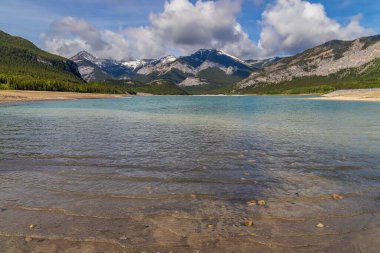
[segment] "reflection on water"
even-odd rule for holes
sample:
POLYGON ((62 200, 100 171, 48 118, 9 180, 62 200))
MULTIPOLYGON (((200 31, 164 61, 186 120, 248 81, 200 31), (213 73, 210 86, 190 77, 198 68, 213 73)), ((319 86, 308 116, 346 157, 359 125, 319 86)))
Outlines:
POLYGON ((130 99, 34 103, 0 108, 0 248, 18 252, 33 250, 45 252, 82 252, 123 251, 127 252, 156 251, 192 252, 199 249, 203 252, 292 252, 296 251, 375 252, 380 243, 373 238, 379 237, 380 177, 380 103, 318 101, 287 97, 139 97, 130 99), (264 199, 267 206, 247 206, 246 201, 264 199), (254 226, 248 228, 242 224, 246 217, 253 218, 254 226), (332 200, 333 192, 344 196, 344 200, 332 200), (25 235, 35 239, 29 243, 24 242, 25 235), (314 227, 319 223, 326 225, 323 229, 314 227), (37 228, 29 229, 29 224, 36 224, 37 228))

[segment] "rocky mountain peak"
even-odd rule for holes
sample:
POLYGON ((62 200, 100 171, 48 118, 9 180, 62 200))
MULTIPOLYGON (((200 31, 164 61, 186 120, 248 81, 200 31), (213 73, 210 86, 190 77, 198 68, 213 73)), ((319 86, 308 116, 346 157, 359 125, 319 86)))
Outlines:
POLYGON ((71 60, 76 61, 87 60, 91 62, 93 62, 97 61, 98 58, 94 56, 88 52, 84 50, 82 51, 81 51, 71 58, 71 60))

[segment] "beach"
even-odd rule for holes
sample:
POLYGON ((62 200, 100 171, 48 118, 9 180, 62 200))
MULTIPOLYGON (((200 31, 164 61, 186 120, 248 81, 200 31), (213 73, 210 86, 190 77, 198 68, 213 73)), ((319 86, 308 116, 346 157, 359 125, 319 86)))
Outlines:
POLYGON ((310 99, 317 100, 332 100, 353 101, 365 101, 380 102, 380 88, 376 88, 372 89, 360 89, 342 90, 338 90, 324 95, 320 97, 312 98, 310 99))
POLYGON ((128 95, 112 94, 104 94, 86 93, 64 92, 40 91, 24 91, 18 90, 16 91, 0 90, 0 103, 26 102, 35 101, 61 100, 65 100, 88 99, 97 99, 116 98, 120 98, 128 95))

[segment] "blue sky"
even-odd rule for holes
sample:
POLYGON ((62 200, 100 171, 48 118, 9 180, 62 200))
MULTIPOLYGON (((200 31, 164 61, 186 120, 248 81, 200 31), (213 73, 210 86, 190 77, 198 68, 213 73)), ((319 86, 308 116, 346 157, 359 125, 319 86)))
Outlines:
POLYGON ((177 54, 186 54, 200 47, 218 47, 235 55, 245 58, 261 58, 277 55, 291 54, 329 39, 351 39, 357 36, 380 33, 380 0, 323 0, 319 1, 289 0, 215 0, 215 6, 203 4, 211 1, 179 0, 166 0, 169 6, 165 7, 165 0, 4 0, 0 0, 0 29, 12 34, 25 37, 44 49, 67 56, 79 49, 85 49, 104 57, 120 58, 135 57, 157 57, 168 53, 177 54), (302 37, 305 30, 292 33, 305 23, 310 24, 309 30, 316 29, 315 33, 309 32, 302 37), (194 26, 199 28, 196 23, 204 18, 205 23, 201 34, 191 30, 194 26), (311 14, 307 21, 300 19, 297 26, 298 13, 304 11, 311 14), (81 22, 84 34, 91 30, 90 36, 81 36, 82 30, 78 31, 74 25, 81 22), (207 22, 214 19, 224 20, 223 15, 227 17, 223 28, 219 23, 207 22), (314 24, 313 18, 322 15, 319 6, 323 8, 325 16, 314 24), (323 26, 331 26, 330 32, 321 32, 323 26), (281 27, 281 23, 287 23, 289 19, 289 29, 281 27), (306 36, 317 36, 322 38, 309 40, 306 36), (199 16, 191 20, 191 16, 199 12, 199 16), (153 48, 151 40, 160 46, 153 48), (189 36, 179 31, 188 30, 189 36), (201 11, 210 7, 211 11, 201 11), (204 37, 208 32, 213 35, 204 37), (288 8, 288 13, 281 10, 288 8), (154 12, 155 18, 149 17, 154 12), (287 44, 280 44, 287 39, 287 44), (91 41, 99 41, 98 45, 91 41), (182 21, 182 26, 176 27, 182 21), (220 10, 225 11, 221 15, 220 10), (342 27, 337 28, 336 24, 342 27))

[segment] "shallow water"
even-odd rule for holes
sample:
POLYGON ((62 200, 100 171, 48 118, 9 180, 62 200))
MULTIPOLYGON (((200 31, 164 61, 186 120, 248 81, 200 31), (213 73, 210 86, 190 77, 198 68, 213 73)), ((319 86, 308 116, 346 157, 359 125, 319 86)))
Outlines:
POLYGON ((0 252, 72 252, 194 252, 198 250, 202 252, 378 252, 380 231, 380 103, 307 100, 299 97, 136 97, 124 99, 32 103, 0 107, 0 252), (266 207, 248 206, 246 201, 264 199, 267 203, 266 207), (252 218, 254 227, 243 226, 244 218, 252 218), (343 195, 344 200, 334 200, 330 197, 335 193, 343 195), (34 239, 30 242, 23 241, 26 235, 34 239), (317 223, 323 223, 325 228, 316 228, 317 223), (29 230, 29 224, 37 224, 35 228, 29 230))

